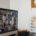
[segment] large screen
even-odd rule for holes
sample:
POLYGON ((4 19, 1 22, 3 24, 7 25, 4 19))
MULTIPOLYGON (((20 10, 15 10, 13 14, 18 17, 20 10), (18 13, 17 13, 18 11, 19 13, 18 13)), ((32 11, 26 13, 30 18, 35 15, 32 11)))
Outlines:
POLYGON ((0 33, 3 32, 11 31, 12 30, 16 30, 17 29, 17 25, 18 19, 17 21, 18 17, 17 18, 18 14, 17 11, 5 9, 0 9, 0 33))

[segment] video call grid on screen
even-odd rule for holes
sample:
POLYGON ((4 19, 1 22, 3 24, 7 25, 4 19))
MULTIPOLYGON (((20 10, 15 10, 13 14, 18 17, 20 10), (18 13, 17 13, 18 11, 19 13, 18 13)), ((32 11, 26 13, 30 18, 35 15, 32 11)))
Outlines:
POLYGON ((0 8, 0 33, 9 31, 14 30, 16 30, 18 26, 17 27, 18 21, 18 11, 14 10, 6 9, 0 8))

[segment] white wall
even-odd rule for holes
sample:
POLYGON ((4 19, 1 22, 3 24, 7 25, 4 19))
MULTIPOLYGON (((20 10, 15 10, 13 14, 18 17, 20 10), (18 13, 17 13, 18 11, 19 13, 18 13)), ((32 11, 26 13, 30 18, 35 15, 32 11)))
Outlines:
POLYGON ((16 0, 10 0, 10 9, 18 10, 18 29, 22 29, 20 30, 25 29, 29 30, 30 26, 30 18, 31 20, 30 15, 30 1, 28 0, 18 0, 20 1, 16 0), (19 7, 18 8, 18 6, 19 6, 19 7))
POLYGON ((30 4, 30 0, 20 0, 20 5, 19 14, 18 18, 19 16, 19 20, 18 25, 19 23, 18 28, 22 30, 23 29, 25 29, 30 30, 30 26, 31 18, 31 13, 30 4))
POLYGON ((30 30, 31 18, 32 16, 36 16, 36 9, 31 9, 31 0, 10 0, 10 9, 18 10, 18 29, 22 29, 20 30, 25 29, 30 30))
POLYGON ((10 0, 10 9, 17 10, 18 10, 20 0, 10 0))
POLYGON ((9 10, 10 6, 10 0, 0 0, 0 8, 8 8, 9 10))

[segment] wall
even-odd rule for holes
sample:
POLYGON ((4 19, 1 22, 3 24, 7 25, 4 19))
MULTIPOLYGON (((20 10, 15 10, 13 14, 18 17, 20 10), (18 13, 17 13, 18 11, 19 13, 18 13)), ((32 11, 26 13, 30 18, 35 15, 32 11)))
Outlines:
POLYGON ((20 30, 24 29, 28 29, 26 30, 30 31, 31 19, 32 16, 36 16, 36 9, 34 8, 35 9, 31 9, 31 0, 12 0, 14 1, 10 0, 10 9, 18 10, 18 29, 22 29, 20 30))
POLYGON ((31 15, 30 10, 30 1, 28 0, 18 0, 20 1, 16 0, 12 0, 14 1, 10 0, 10 9, 18 10, 18 29, 22 29, 20 30, 25 29, 29 30, 30 28, 30 18, 31 20, 30 15, 31 17, 30 13, 31 15))
POLYGON ((18 10, 20 0, 10 0, 10 9, 17 10, 18 10))
POLYGON ((10 0, 0 0, 0 8, 10 8, 10 0))
POLYGON ((30 0, 20 0, 20 5, 19 14, 18 18, 19 16, 19 21, 18 25, 19 23, 18 28, 22 30, 23 29, 25 29, 30 30, 31 18, 31 11, 30 4, 30 0))

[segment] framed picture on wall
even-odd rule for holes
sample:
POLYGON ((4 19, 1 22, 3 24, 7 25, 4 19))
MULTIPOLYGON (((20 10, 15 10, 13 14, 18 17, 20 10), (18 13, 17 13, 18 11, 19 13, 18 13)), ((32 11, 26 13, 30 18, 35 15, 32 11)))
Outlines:
POLYGON ((31 8, 36 8, 36 0, 31 0, 31 8))

